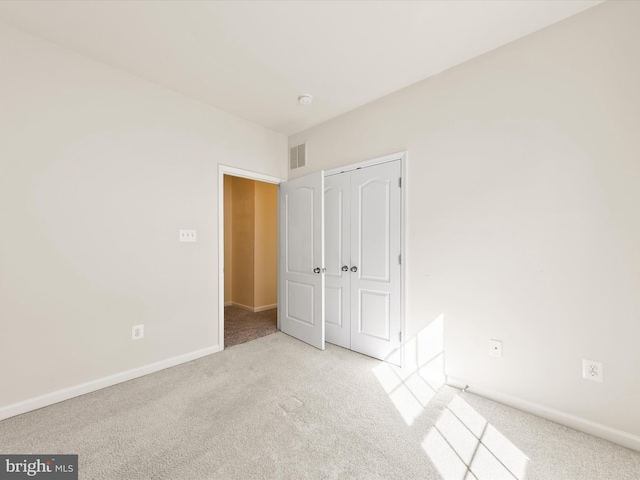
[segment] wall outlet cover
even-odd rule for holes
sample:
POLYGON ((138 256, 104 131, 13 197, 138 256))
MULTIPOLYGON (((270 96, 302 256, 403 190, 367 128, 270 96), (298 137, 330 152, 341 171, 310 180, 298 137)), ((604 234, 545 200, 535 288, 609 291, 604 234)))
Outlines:
POLYGON ((489 350, 490 355, 496 357, 501 358, 502 356, 502 341, 496 340, 491 339, 490 342, 490 352, 489 350))
POLYGON ((140 325, 136 325, 132 327, 132 340, 139 340, 144 338, 144 326, 145 325, 141 324, 140 325))
POLYGON ((584 379, 602 383, 603 381, 603 363, 601 362, 591 360, 583 359, 582 375, 584 379))

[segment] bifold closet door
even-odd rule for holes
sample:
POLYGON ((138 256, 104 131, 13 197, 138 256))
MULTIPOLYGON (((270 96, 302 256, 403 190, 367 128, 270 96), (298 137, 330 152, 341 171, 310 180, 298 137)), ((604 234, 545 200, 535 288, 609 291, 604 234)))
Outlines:
POLYGON ((350 172, 325 177, 325 263, 326 267, 325 280, 325 334, 327 342, 347 348, 351 348, 350 301, 351 264, 350 255, 350 172))
POLYGON ((353 265, 351 270, 351 349, 395 364, 400 364, 401 300, 401 163, 397 161, 358 170, 351 172, 351 260, 353 265))
POLYGON ((321 349, 324 349, 325 334, 324 303, 324 277, 323 273, 324 251, 324 200, 323 196, 324 184, 324 174, 322 171, 279 184, 279 304, 278 313, 280 321, 280 328, 283 332, 321 349))
POLYGON ((327 269, 325 281, 326 297, 326 341, 396 364, 400 364, 401 294, 401 189, 400 185, 401 163, 396 161, 325 177, 325 258, 327 269))

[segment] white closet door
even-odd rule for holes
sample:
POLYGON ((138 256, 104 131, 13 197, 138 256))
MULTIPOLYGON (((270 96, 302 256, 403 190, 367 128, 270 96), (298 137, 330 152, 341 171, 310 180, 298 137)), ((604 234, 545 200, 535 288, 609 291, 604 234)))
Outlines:
POLYGON ((323 350, 325 329, 324 312, 324 276, 322 272, 324 260, 324 234, 323 229, 324 215, 323 206, 324 172, 320 172, 281 183, 279 195, 279 242, 280 246, 279 265, 280 327, 283 332, 323 350))
POLYGON ((347 348, 351 348, 350 301, 351 262, 350 257, 350 172, 325 177, 324 201, 325 213, 325 315, 326 341, 347 348))
POLYGON ((400 264, 401 242, 401 191, 400 186, 401 166, 399 161, 351 171, 351 178, 351 269, 351 349, 394 364, 400 364, 401 294, 401 268, 400 264))

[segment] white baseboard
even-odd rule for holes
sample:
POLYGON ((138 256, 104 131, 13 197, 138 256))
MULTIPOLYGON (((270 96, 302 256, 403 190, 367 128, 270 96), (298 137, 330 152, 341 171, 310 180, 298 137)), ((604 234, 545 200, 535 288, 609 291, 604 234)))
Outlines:
MULTIPOLYGON (((277 308, 277 304, 268 305, 264 306, 257 307, 253 307, 237 303, 232 302, 230 305, 255 313, 275 308, 277 308)), ((227 306, 226 303, 225 306, 227 306)))
POLYGON ((248 311, 253 312, 253 307, 233 302, 232 301, 232 306, 240 308, 248 311))
POLYGON ((225 307, 230 306, 234 305, 233 304, 232 302, 225 302, 224 305, 225 307))
MULTIPOLYGON (((543 405, 499 392, 494 390, 469 385, 467 391, 523 411, 555 422, 569 427, 615 443, 640 452, 640 436, 620 430, 574 415, 547 407, 543 405)), ((459 378, 447 376, 447 385, 457 388, 464 389, 468 384, 459 378)))
POLYGON ((221 351, 221 347, 218 345, 191 352, 130 370, 80 384, 19 402, 0 408, 0 420, 8 418, 25 413, 98 390, 140 377, 221 351))
POLYGON ((277 308, 277 304, 271 304, 273 305, 268 305, 257 307, 256 307, 252 310, 255 312, 259 312, 275 308, 277 308))

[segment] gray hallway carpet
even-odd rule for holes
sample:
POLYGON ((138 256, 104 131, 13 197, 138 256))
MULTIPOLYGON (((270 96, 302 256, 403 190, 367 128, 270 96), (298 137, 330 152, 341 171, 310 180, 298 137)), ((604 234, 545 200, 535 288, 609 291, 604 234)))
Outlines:
POLYGON ((277 332, 277 308, 270 309, 260 312, 253 312, 234 306, 226 306, 224 309, 224 342, 225 348, 250 341, 277 332))
POLYGON ((0 422, 0 451, 4 453, 78 453, 80 479, 130 480, 143 479, 197 480, 202 479, 445 479, 449 480, 513 478, 524 479, 637 479, 640 471, 639 453, 446 386, 434 392, 418 375, 407 376, 381 362, 332 345, 322 352, 279 332, 179 366, 0 422))

